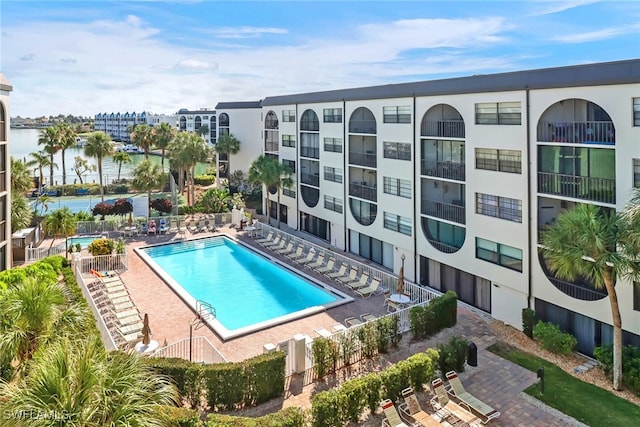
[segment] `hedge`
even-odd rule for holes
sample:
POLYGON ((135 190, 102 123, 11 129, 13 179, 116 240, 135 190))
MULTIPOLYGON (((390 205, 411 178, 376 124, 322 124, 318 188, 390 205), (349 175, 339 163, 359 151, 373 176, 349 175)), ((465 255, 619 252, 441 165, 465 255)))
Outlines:
POLYGON ((457 322, 457 295, 454 291, 449 291, 443 295, 432 299, 428 305, 412 307, 409 311, 409 318, 411 325, 411 329, 415 339, 419 340, 430 337, 445 328, 454 326, 457 322))
POLYGON ((260 417, 255 418, 247 417, 241 417, 229 415, 210 414, 208 417, 206 427, 302 427, 307 425, 307 415, 305 411, 300 408, 294 407, 288 407, 277 412, 260 417))
MULTIPOLYGON (((623 374, 622 381, 624 385, 636 395, 640 397, 640 347, 628 345, 623 347, 622 352, 622 370, 623 374)), ((610 344, 606 346, 596 347, 594 351, 594 355, 603 368, 607 376, 611 379, 613 368, 613 348, 610 344)))
POLYGON ((258 405, 284 393, 285 375, 285 352, 275 352, 261 355, 236 363, 204 364, 194 363, 181 359, 148 358, 146 362, 157 371, 172 378, 182 398, 192 407, 198 408, 205 398, 210 411, 219 411, 239 409, 246 407, 258 405))
POLYGON ((343 383, 340 387, 321 392, 313 396, 311 413, 313 427, 341 427, 350 421, 357 422, 364 410, 368 408, 374 414, 382 398, 389 398, 395 401, 399 398, 403 389, 410 386, 417 390, 422 389, 424 385, 429 383, 435 372, 438 364, 439 354, 436 349, 428 349, 424 352, 415 354, 378 373, 372 373, 360 378, 352 379, 343 383))
POLYGON ((199 427, 203 426, 203 422, 201 420, 198 412, 194 410, 182 407, 163 406, 159 406, 159 411, 167 426, 176 427, 199 427))

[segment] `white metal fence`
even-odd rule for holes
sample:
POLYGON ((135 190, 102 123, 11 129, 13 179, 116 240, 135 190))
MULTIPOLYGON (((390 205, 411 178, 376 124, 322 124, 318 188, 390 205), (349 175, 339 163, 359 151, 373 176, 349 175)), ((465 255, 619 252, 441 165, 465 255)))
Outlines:
POLYGON ((113 270, 119 273, 128 270, 128 256, 127 253, 120 254, 80 257, 77 262, 78 267, 83 274, 90 274, 91 270, 100 271, 108 271, 113 270))
POLYGON ((32 263, 47 257, 49 256, 62 254, 64 257, 65 253, 65 249, 64 244, 63 246, 41 247, 31 247, 25 248, 25 263, 32 263))
POLYGON ((190 339, 186 338, 178 341, 165 347, 160 348, 152 354, 153 357, 176 358, 180 358, 200 363, 224 363, 228 361, 213 345, 205 336, 198 336, 190 339))

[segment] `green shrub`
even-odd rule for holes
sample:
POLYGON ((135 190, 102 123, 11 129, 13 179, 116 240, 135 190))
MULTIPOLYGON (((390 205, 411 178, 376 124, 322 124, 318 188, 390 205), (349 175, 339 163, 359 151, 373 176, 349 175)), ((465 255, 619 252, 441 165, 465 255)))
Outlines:
POLYGON ((158 408, 166 425, 173 427, 199 427, 203 425, 203 423, 200 419, 199 413, 197 411, 182 407, 160 406, 158 408))
POLYGON ((56 255, 54 256, 50 256, 43 259, 40 262, 48 264, 52 267, 57 274, 61 273, 64 267, 68 266, 68 260, 64 257, 60 255, 56 255))
POLYGON ((339 389, 334 388, 314 395, 311 400, 312 406, 311 412, 312 418, 312 427, 343 427, 346 423, 347 419, 342 412, 342 406, 340 402, 340 394, 339 389))
POLYGON ((529 308, 524 308, 522 311, 522 326, 524 334, 530 338, 533 338, 533 332, 535 321, 535 311, 529 308))
MULTIPOLYGON (((640 395, 640 347, 628 345, 623 347, 622 352, 622 360, 623 384, 636 395, 640 395)), ((602 367, 606 375, 611 377, 613 368, 613 348, 610 344, 606 346, 596 347, 594 351, 594 355, 602 367)))
POLYGON ((441 329, 454 326, 457 322, 457 296, 454 291, 449 291, 443 295, 432 299, 428 305, 412 307, 409 312, 409 318, 414 339, 423 339, 431 336, 440 331, 441 329))
POLYGON ((539 321, 534 328, 533 335, 536 340, 540 341, 542 348, 554 353, 563 354, 568 354, 574 351, 577 345, 577 339, 568 333, 561 331, 559 327, 552 323, 539 321))
POLYGON ((300 408, 294 407, 288 407, 277 412, 260 417, 255 418, 245 417, 239 417, 228 415, 209 414, 206 425, 209 427, 303 427, 307 425, 307 416, 305 411, 300 408))
POLYGON ((468 342, 462 338, 454 336, 447 343, 438 345, 439 356, 438 361, 438 367, 442 375, 453 370, 457 372, 463 372, 468 349, 468 342))
POLYGON ((378 332, 373 322, 368 322, 357 330, 357 336, 360 342, 360 347, 362 351, 363 356, 367 358, 371 358, 375 355, 378 348, 378 332))
POLYGON ((207 186, 212 185, 215 181, 216 176, 212 174, 205 174, 201 175, 196 175, 194 178, 194 184, 196 185, 207 186))
POLYGON ((89 245, 87 249, 93 256, 108 255, 112 254, 115 248, 116 243, 113 239, 101 238, 92 241, 89 245))
POLYGON ((329 338, 319 337, 312 341, 312 349, 314 364, 314 368, 317 379, 323 379, 329 372, 331 368, 331 346, 329 338))

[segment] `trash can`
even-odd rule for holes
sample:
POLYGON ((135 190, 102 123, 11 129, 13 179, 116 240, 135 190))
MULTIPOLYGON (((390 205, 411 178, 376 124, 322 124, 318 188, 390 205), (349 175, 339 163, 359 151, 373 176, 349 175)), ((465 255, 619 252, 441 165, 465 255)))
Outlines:
POLYGON ((473 367, 477 367, 477 346, 471 341, 469 341, 468 346, 467 359, 467 363, 468 365, 473 367))

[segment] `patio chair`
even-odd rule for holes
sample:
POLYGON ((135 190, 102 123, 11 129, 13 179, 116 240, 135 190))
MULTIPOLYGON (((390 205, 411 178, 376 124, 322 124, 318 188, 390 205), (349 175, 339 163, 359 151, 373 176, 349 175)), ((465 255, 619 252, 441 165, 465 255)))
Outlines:
POLYGON ((209 231, 205 221, 204 219, 200 219, 198 222, 197 228, 197 232, 207 232, 209 231))
POLYGON ((274 247, 279 245, 281 242, 282 241, 286 240, 280 236, 282 235, 276 235, 272 240, 262 243, 262 245, 266 248, 274 247))
POLYGON ((276 252, 285 248, 287 244, 287 239, 282 238, 280 241, 277 245, 272 245, 268 246, 269 249, 275 252, 276 252))
POLYGON ((177 233, 179 230, 178 223, 176 220, 172 220, 171 219, 170 224, 168 231, 170 233, 177 233))
POLYGON ((299 245, 296 250, 297 251, 294 251, 285 255, 287 258, 292 259, 296 259, 302 257, 303 257, 303 253, 304 247, 303 245, 299 245))
POLYGON ((386 399, 381 402, 381 407, 384 413, 385 418, 382 423, 383 426, 388 427, 410 427, 402 421, 398 412, 395 406, 391 400, 386 399))
POLYGON ((323 253, 321 254, 320 254, 315 262, 310 263, 304 266, 311 269, 315 269, 321 267, 324 263, 324 253, 323 253))
POLYGON ((354 291, 357 289, 364 288, 368 286, 369 278, 369 274, 364 272, 360 275, 359 279, 345 283, 345 286, 350 289, 354 291))
POLYGON ((313 249, 308 252, 307 256, 303 258, 294 259, 292 260, 301 265, 305 265, 312 262, 314 260, 316 253, 313 249))
POLYGON ((434 427, 442 425, 421 408, 421 406, 412 388, 408 387, 402 391, 404 402, 398 406, 401 416, 409 417, 415 421, 420 425, 426 427, 434 427))
POLYGON ((169 227, 165 219, 163 217, 159 222, 159 228, 158 230, 159 234, 167 233, 169 231, 169 227))
POLYGON ((195 220, 190 220, 185 223, 188 229, 192 234, 197 232, 198 230, 197 224, 195 220))
POLYGON ((354 317, 349 317, 344 320, 345 324, 347 327, 351 327, 363 324, 364 322, 354 317))
POLYGON ((291 240, 284 248, 275 250, 273 251, 277 253, 277 254, 284 255, 291 253, 293 253, 294 249, 293 250, 294 242, 291 240))
POLYGON ((326 266, 322 266, 317 268, 315 268, 315 271, 321 274, 323 274, 331 272, 334 270, 335 263, 335 259, 331 258, 327 262, 326 266))
POLYGON ((454 371, 450 371, 445 374, 448 381, 450 387, 449 387, 448 392, 457 399, 462 406, 466 406, 468 410, 473 410, 477 412, 481 415, 482 422, 486 423, 490 420, 500 416, 500 412, 499 412, 470 393, 466 391, 456 372, 454 371))
POLYGON ((367 298, 379 291, 379 288, 381 281, 379 278, 374 278, 368 286, 364 288, 355 289, 354 292, 359 295, 363 298, 367 298))
POLYGON ((432 384, 435 396, 430 400, 433 407, 443 412, 442 416, 453 416, 461 421, 470 425, 477 425, 482 422, 478 417, 453 401, 449 399, 443 380, 439 378, 432 380, 432 384))
POLYGON ((314 332, 317 336, 325 338, 328 338, 332 336, 332 333, 327 330, 328 329, 323 328, 319 328, 319 329, 314 330, 314 332))
POLYGON ((363 322, 373 321, 377 319, 377 317, 369 313, 365 313, 361 315, 360 318, 363 322))
POLYGON ((336 272, 332 271, 332 272, 325 273, 325 276, 332 279, 336 279, 337 277, 341 277, 345 275, 346 272, 348 267, 346 263, 342 263, 338 271, 336 272))
POLYGON ((351 268, 350 273, 341 277, 336 277, 335 280, 344 284, 345 284, 356 281, 358 272, 358 268, 354 266, 352 267, 351 268))
POLYGON ((149 221, 147 229, 147 235, 151 234, 155 234, 157 233, 157 229, 155 219, 154 221, 153 219, 149 221))
POLYGON ((255 243, 256 242, 260 244, 268 242, 272 240, 273 238, 273 232, 271 231, 269 231, 266 237, 258 238, 255 239, 255 243))

